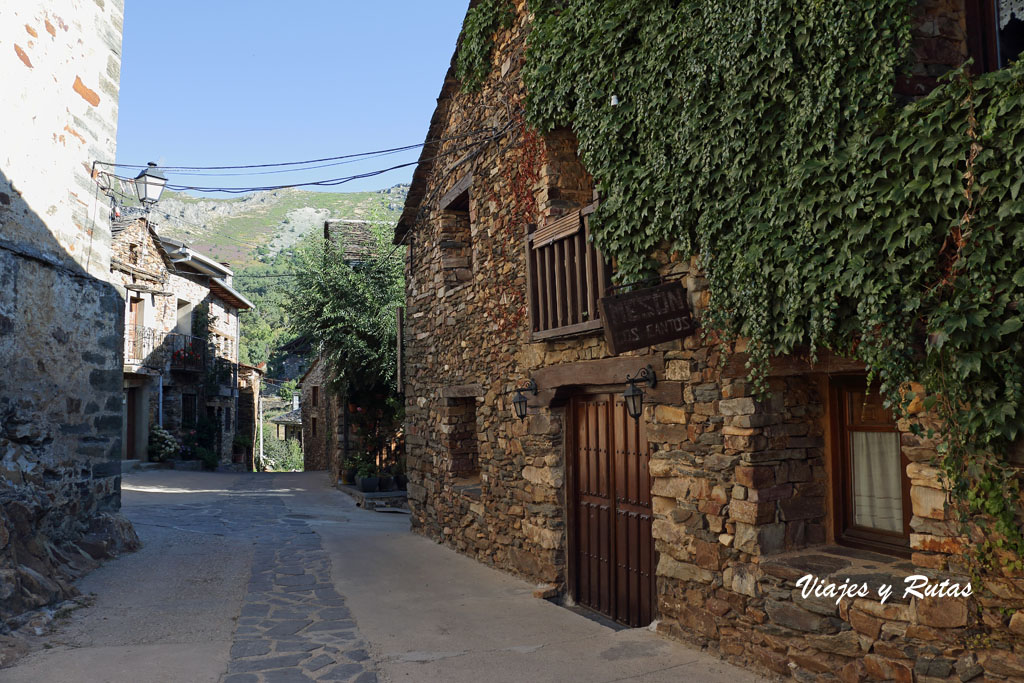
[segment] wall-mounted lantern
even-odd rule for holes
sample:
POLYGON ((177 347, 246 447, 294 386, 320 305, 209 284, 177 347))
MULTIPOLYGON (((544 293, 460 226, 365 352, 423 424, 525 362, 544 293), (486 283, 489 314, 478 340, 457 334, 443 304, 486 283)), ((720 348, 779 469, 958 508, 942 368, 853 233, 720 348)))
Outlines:
POLYGON ((154 162, 149 162, 148 167, 141 172, 135 179, 135 184, 138 197, 142 204, 148 209, 158 201, 167 182, 165 177, 154 162))
POLYGON ((629 384, 623 395, 625 403, 626 410, 629 416, 638 421, 642 414, 644 391, 636 385, 643 382, 653 389, 657 383, 655 371, 650 364, 643 368, 634 376, 627 375, 626 380, 629 384))
POLYGON ((512 401, 516 416, 521 420, 525 420, 527 413, 528 401, 527 397, 522 392, 527 391, 531 392, 536 396, 538 393, 538 389, 534 380, 530 379, 527 383, 517 388, 512 401))

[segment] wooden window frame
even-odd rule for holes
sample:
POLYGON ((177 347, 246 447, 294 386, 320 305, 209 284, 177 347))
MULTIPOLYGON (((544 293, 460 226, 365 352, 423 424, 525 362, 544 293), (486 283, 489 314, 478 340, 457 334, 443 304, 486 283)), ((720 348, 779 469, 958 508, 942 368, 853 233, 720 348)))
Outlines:
MULTIPOLYGON (((852 431, 891 433, 900 434, 893 418, 891 425, 851 423, 847 410, 849 397, 854 392, 866 390, 866 375, 830 377, 829 384, 833 514, 835 541, 841 545, 905 557, 910 557, 909 539, 911 531, 910 523, 912 515, 910 492, 910 481, 906 471, 909 460, 900 448, 900 459, 903 527, 903 532, 894 532, 855 525, 853 506, 854 497, 851 462, 850 441, 851 426, 856 428, 852 431)), ((870 391, 877 392, 877 387, 871 387, 870 391)))
POLYGON ((537 341, 589 333, 602 329, 597 301, 607 293, 611 285, 612 266, 594 245, 590 233, 589 216, 597 206, 592 205, 547 222, 543 227, 527 226, 525 253, 527 268, 527 308, 531 339, 537 341))
MULTIPOLYGON (((1001 57, 999 46, 999 21, 996 4, 997 0, 965 0, 965 18, 968 53, 973 60, 971 71, 976 75, 999 70, 1005 67, 1000 63, 1001 57)), ((1018 57, 1024 58, 1024 53, 1018 57)))

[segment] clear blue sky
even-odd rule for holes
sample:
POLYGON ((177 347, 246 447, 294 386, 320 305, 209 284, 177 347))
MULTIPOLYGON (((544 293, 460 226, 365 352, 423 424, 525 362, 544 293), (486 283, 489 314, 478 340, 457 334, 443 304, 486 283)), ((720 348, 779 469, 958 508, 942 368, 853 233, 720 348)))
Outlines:
MULTIPOLYGON (((290 2, 263 0, 126 0, 116 161, 133 164, 154 161, 167 166, 252 164, 311 159, 423 143, 469 0, 297 0, 290 2)), ((248 187, 345 176, 416 160, 419 150, 300 174, 200 178, 168 174, 175 183, 248 187)), ((334 191, 375 190, 410 180, 412 167, 330 189, 334 191)), ((119 175, 135 175, 137 171, 119 169, 119 175)))

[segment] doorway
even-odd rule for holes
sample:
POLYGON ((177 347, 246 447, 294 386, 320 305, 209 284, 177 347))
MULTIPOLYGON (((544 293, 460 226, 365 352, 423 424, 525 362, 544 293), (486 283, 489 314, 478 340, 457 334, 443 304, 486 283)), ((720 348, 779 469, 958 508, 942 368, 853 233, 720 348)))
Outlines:
POLYGON ((125 412, 126 418, 125 459, 135 459, 138 457, 137 440, 138 418, 137 404, 139 391, 138 388, 132 387, 125 390, 125 412))
POLYGON ((571 424, 567 446, 569 509, 569 590, 576 602, 632 627, 647 626, 656 614, 655 568, 656 556, 652 535, 651 481, 648 467, 650 456, 643 423, 628 417, 621 394, 602 393, 578 396, 571 401, 568 412, 571 424))

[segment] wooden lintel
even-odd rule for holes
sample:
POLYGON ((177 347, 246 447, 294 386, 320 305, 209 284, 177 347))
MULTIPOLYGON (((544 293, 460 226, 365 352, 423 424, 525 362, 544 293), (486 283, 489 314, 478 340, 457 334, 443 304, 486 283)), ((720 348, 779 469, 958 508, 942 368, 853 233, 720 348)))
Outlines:
POLYGON ((533 372, 532 376, 541 390, 557 388, 563 386, 611 385, 625 384, 627 375, 634 375, 649 363, 659 377, 664 375, 664 357, 662 353, 644 355, 620 357, 563 364, 544 367, 533 372))
POLYGON ((482 396, 484 392, 480 384, 463 384, 461 385, 453 385, 442 387, 440 392, 442 398, 466 398, 482 396))
POLYGON ((162 283, 166 281, 166 277, 161 277, 159 274, 139 268, 115 258, 111 258, 111 268, 130 274, 162 283))
MULTIPOLYGON (((771 356, 768 377, 783 377, 810 374, 832 374, 854 372, 864 372, 866 368, 863 363, 855 359, 841 357, 827 351, 819 351, 817 362, 812 363, 807 355, 803 353, 780 356, 771 356)), ((749 373, 745 365, 750 356, 745 353, 734 353, 728 359, 722 373, 722 378, 735 378, 744 377, 749 373)))
POLYGON ((473 173, 468 173, 461 177, 451 189, 442 196, 438 203, 438 209, 443 210, 447 209, 454 201, 471 187, 473 178, 473 173))

